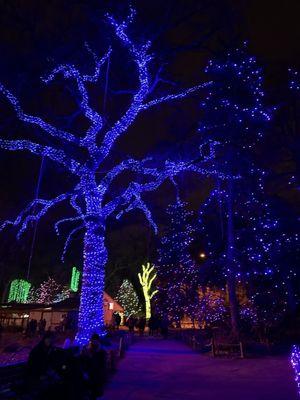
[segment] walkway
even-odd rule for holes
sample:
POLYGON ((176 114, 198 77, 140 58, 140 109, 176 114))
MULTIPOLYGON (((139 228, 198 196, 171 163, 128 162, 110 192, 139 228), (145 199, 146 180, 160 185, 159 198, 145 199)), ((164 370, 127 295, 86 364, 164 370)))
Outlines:
POLYGON ((286 358, 280 357, 270 357, 259 359, 232 360, 228 359, 214 359, 206 355, 200 355, 192 352, 185 344, 172 340, 165 341, 161 339, 145 338, 132 346, 120 363, 116 374, 112 379, 105 392, 105 400, 202 400, 297 400, 295 384, 293 378, 293 372, 286 358))

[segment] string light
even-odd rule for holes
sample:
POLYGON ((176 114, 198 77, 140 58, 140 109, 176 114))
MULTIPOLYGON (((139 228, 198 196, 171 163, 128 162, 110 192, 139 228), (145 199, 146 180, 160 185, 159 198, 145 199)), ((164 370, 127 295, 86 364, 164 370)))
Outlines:
POLYGON ((157 276, 155 272, 154 267, 149 263, 145 264, 147 265, 142 265, 142 272, 138 273, 138 275, 139 281, 142 287, 144 297, 145 301, 145 307, 146 319, 149 320, 151 316, 151 301, 153 297, 157 294, 158 290, 155 290, 151 291, 152 287, 152 285, 157 276))
POLYGON ((80 278, 81 273, 75 266, 74 268, 73 266, 72 271, 70 286, 70 290, 74 292, 76 292, 78 291, 80 278))
MULTIPOLYGON (((276 108, 265 105, 262 71, 254 57, 248 56, 246 43, 242 48, 233 50, 220 60, 209 61, 206 71, 213 83, 206 98, 201 104, 204 110, 199 129, 200 139, 206 143, 212 142, 214 146, 213 157, 208 158, 208 164, 223 172, 234 173, 240 177, 232 183, 232 179, 216 180, 216 187, 203 205, 199 215, 203 235, 205 238, 210 261, 211 270, 218 271, 222 277, 234 276, 237 282, 243 280, 245 285, 251 279, 259 288, 260 282, 264 282, 261 288, 264 292, 268 279, 272 282, 280 282, 282 293, 287 298, 287 291, 284 287, 296 274, 296 268, 291 263, 286 267, 287 261, 283 262, 283 255, 298 247, 299 239, 298 234, 293 232, 285 232, 283 221, 277 217, 267 197, 266 182, 268 174, 258 166, 257 153, 253 151, 262 140, 276 108), (232 243, 227 243, 228 237, 224 231, 231 216, 233 224, 231 231, 232 243), (230 213, 229 202, 232 209, 230 213)), ((279 310, 284 310, 282 303, 276 304, 276 296, 273 291, 269 296, 271 301, 265 309, 260 301, 260 292, 250 296, 250 301, 259 306, 259 310, 253 314, 253 318, 262 320, 281 319, 279 310), (273 314, 269 313, 272 308, 273 314)), ((297 73, 292 86, 296 89, 297 73)), ((294 302, 299 301, 294 294, 294 302)))
POLYGON ((11 282, 10 287, 8 298, 8 302, 26 303, 30 289, 31 285, 31 283, 25 280, 21 279, 16 279, 11 282))
POLYGON ((178 198, 176 202, 168 206, 166 212, 168 218, 167 223, 168 228, 161 240, 159 248, 159 256, 157 264, 158 282, 158 290, 157 301, 160 313, 165 314, 178 325, 185 314, 194 319, 198 311, 199 299, 198 289, 199 277, 199 269, 193 260, 190 254, 190 246, 193 240, 195 233, 195 226, 193 221, 195 217, 193 212, 187 210, 187 204, 178 198))
POLYGON ((28 300, 28 302, 32 303, 51 304, 62 300, 68 296, 68 294, 64 293, 62 286, 56 282, 53 278, 49 277, 46 281, 42 282, 40 286, 36 289, 33 288, 30 293, 28 300))
POLYGON ((196 317, 200 326, 211 325, 224 320, 227 310, 226 310, 224 297, 222 297, 220 293, 206 288, 205 292, 199 292, 199 300, 197 303, 196 317))
POLYGON ((210 81, 178 92, 153 98, 152 94, 159 79, 152 79, 150 68, 153 56, 149 53, 151 42, 137 43, 132 40, 127 31, 135 16, 135 11, 131 8, 129 17, 119 23, 112 15, 105 16, 114 35, 126 49, 136 69, 138 82, 138 87, 128 107, 118 120, 110 126, 104 123, 104 117, 90 103, 89 86, 101 78, 101 69, 108 60, 113 51, 110 47, 103 57, 99 57, 86 45, 87 50, 93 57, 95 68, 91 74, 84 74, 73 64, 61 64, 55 68, 41 80, 48 86, 59 75, 73 83, 79 95, 79 107, 82 114, 89 121, 90 127, 78 136, 63 129, 58 128, 41 118, 25 112, 16 96, 0 82, 0 92, 13 108, 19 120, 38 128, 47 135, 47 145, 36 143, 30 140, 12 140, 0 139, 0 148, 12 151, 28 151, 38 156, 44 156, 61 165, 78 180, 71 192, 61 194, 52 200, 36 199, 13 221, 7 221, 2 225, 1 229, 11 225, 19 229, 18 236, 55 206, 63 202, 68 202, 77 215, 64 218, 56 223, 55 227, 58 234, 60 224, 65 223, 72 224, 80 222, 80 226, 73 228, 67 237, 64 248, 63 257, 71 240, 79 229, 85 229, 84 239, 82 284, 78 323, 77 343, 83 344, 88 341, 92 333, 104 334, 103 295, 107 250, 105 246, 105 232, 107 218, 113 215, 119 218, 125 213, 135 210, 141 210, 156 232, 157 226, 148 207, 143 198, 143 194, 155 190, 166 181, 181 173, 188 171, 199 174, 212 175, 218 174, 222 180, 228 175, 221 173, 214 168, 200 163, 196 165, 189 159, 182 161, 163 161, 159 166, 156 159, 132 160, 124 159, 105 175, 101 170, 103 161, 111 155, 111 151, 117 140, 127 131, 140 113, 163 103, 183 98, 211 85, 210 81), (128 169, 138 176, 137 182, 133 180, 120 194, 111 197, 111 187, 117 177, 128 169), (48 144, 49 136, 53 138, 53 144, 48 144), (87 156, 84 160, 78 155, 83 153, 87 156))

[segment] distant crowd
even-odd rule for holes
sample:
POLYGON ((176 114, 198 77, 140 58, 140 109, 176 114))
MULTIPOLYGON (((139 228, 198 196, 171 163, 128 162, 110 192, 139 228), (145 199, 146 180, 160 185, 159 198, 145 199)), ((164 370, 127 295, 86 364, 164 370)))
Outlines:
POLYGON ((164 338, 168 338, 169 320, 166 318, 161 318, 156 315, 154 315, 149 318, 148 322, 145 321, 147 320, 143 317, 138 318, 134 316, 130 316, 123 322, 128 328, 130 333, 133 333, 136 328, 138 331, 140 336, 143 336, 147 325, 149 329, 149 336, 155 336, 161 334, 164 338))
MULTIPOLYGON (((45 318, 41 318, 38 322, 36 319, 29 319, 28 323, 24 332, 24 337, 32 337, 36 336, 37 332, 40 336, 44 335, 46 331, 46 327, 47 323, 45 318)), ((65 315, 62 315, 58 325, 55 328, 55 332, 60 333, 65 332, 65 331, 74 329, 74 326, 70 325, 72 321, 68 318, 67 314, 63 314, 65 315)), ((47 332, 51 332, 52 330, 51 324, 47 326, 47 332)))

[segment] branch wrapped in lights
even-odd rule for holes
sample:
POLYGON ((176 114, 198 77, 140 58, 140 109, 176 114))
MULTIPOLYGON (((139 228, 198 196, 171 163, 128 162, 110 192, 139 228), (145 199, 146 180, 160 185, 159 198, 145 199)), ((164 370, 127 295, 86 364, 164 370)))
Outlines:
POLYGON ((291 358, 291 363, 293 367, 295 375, 295 381, 297 385, 298 390, 298 394, 300 397, 300 346, 298 345, 293 345, 292 349, 291 358))
POLYGON ((223 178, 227 174, 220 174, 216 169, 203 167, 201 163, 195 166, 191 159, 184 162, 167 161, 158 166, 152 158, 142 160, 124 159, 112 167, 110 171, 105 173, 101 170, 103 161, 110 156, 113 165, 112 149, 118 139, 125 134, 141 112, 157 105, 182 99, 207 87, 210 83, 199 84, 176 93, 154 96, 158 74, 151 76, 150 67, 153 56, 150 52, 151 43, 148 41, 141 44, 134 41, 128 32, 129 25, 133 23, 135 12, 132 8, 129 15, 124 21, 118 22, 112 15, 107 15, 107 21, 115 37, 126 50, 137 71, 138 88, 134 92, 129 105, 125 111, 121 112, 119 119, 110 125, 104 123, 104 118, 99 109, 92 105, 100 102, 91 101, 89 89, 91 83, 95 83, 101 78, 101 68, 107 63, 113 50, 111 48, 100 58, 86 45, 87 50, 92 55, 95 65, 92 74, 81 73, 80 68, 71 64, 61 64, 53 69, 43 80, 45 84, 50 84, 60 75, 63 79, 71 81, 75 85, 79 111, 90 125, 79 135, 54 126, 44 119, 25 112, 16 96, 1 83, 0 92, 12 107, 18 119, 23 122, 40 129, 45 135, 45 145, 41 136, 37 137, 42 143, 29 140, 0 139, 0 148, 11 151, 27 151, 39 156, 44 156, 65 168, 66 172, 72 174, 78 181, 69 193, 60 195, 51 200, 36 199, 14 220, 5 222, 1 228, 11 225, 18 228, 20 234, 34 222, 43 216, 55 206, 63 201, 68 201, 75 215, 66 216, 55 224, 57 234, 62 223, 79 224, 73 227, 67 237, 64 248, 63 257, 74 234, 83 228, 85 232, 84 237, 84 262, 77 339, 79 343, 86 343, 94 331, 102 335, 105 331, 103 313, 103 294, 107 251, 105 245, 106 219, 113 214, 118 217, 134 209, 141 210, 156 231, 157 227, 149 207, 143 197, 144 193, 154 191, 168 179, 187 171, 203 175, 213 175, 217 173, 223 178), (112 185, 117 177, 126 171, 131 171, 134 175, 133 181, 111 200, 105 200, 111 193, 112 185))

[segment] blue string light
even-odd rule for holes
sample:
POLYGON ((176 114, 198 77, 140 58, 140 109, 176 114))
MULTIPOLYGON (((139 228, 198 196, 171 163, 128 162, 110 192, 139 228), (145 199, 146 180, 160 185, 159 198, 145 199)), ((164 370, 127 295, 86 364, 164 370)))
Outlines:
MULTIPOLYGON (((212 143, 213 150, 206 151, 208 164, 223 172, 227 171, 229 176, 232 171, 239 175, 239 179, 233 182, 231 198, 228 179, 221 182, 217 180, 216 187, 202 206, 199 216, 210 257, 211 269, 221 272, 222 278, 233 274, 237 281, 242 281, 245 285, 251 279, 256 281, 269 280, 274 283, 279 282, 285 298, 283 307, 278 307, 276 296, 272 299, 272 307, 286 311, 288 293, 286 287, 296 275, 296 262, 289 262, 289 266, 282 262, 282 255, 292 251, 298 246, 299 238, 297 233, 286 233, 282 222, 275 213, 268 199, 266 185, 268 175, 264 169, 258 167, 257 151, 257 143, 261 141, 276 108, 265 105, 262 72, 254 57, 248 56, 246 43, 241 49, 236 49, 227 54, 223 59, 210 61, 206 70, 213 82, 207 97, 201 104, 204 111, 199 130, 200 136, 204 144, 200 146, 200 152, 205 151, 205 145, 212 143), (228 235, 224 234, 225 228, 229 218, 228 198, 231 202, 233 226, 233 243, 231 247, 230 259, 226 250, 228 235), (211 219, 214 212, 215 218, 211 219)), ((278 314, 271 314, 269 309, 261 310, 261 319, 266 320, 268 315, 274 320, 279 318, 278 314)), ((260 296, 259 290, 251 296, 250 300, 255 306, 260 296)), ((293 88, 297 88, 297 72, 292 83, 293 88)))
POLYGON ((159 167, 154 159, 134 160, 124 160, 115 166, 106 174, 101 170, 103 161, 111 155, 111 151, 117 140, 127 131, 140 113, 154 106, 174 100, 181 99, 202 89, 207 87, 212 83, 208 82, 184 90, 180 92, 152 98, 152 94, 159 80, 157 74, 153 80, 150 71, 150 66, 153 56, 149 53, 151 42, 140 44, 133 41, 127 31, 135 16, 135 10, 131 9, 128 17, 119 23, 112 15, 105 16, 114 35, 127 50, 137 72, 138 86, 129 106, 117 121, 108 127, 99 111, 90 105, 89 89, 90 83, 96 83, 101 76, 101 68, 108 60, 112 52, 110 47, 103 57, 99 57, 86 45, 88 52, 92 55, 95 65, 94 71, 90 75, 81 73, 80 69, 70 64, 63 64, 56 67, 41 80, 48 85, 59 75, 75 84, 79 97, 79 109, 90 124, 89 128, 80 136, 56 127, 39 117, 31 115, 23 110, 19 100, 0 82, 0 92, 13 108, 19 120, 38 128, 46 134, 48 143, 49 135, 53 138, 53 145, 38 144, 30 140, 12 140, 0 139, 0 148, 12 151, 28 151, 38 156, 44 156, 61 165, 79 181, 69 193, 62 194, 51 200, 35 199, 14 221, 6 221, 1 228, 11 225, 19 229, 19 236, 34 222, 47 213, 51 208, 64 201, 71 205, 77 215, 57 221, 55 227, 58 234, 61 223, 80 223, 80 227, 74 227, 68 236, 64 248, 63 257, 74 234, 80 229, 84 228, 84 264, 82 278, 81 298, 79 311, 77 341, 81 344, 86 343, 94 332, 102 335, 105 331, 103 313, 103 298, 105 271, 105 265, 107 261, 107 251, 105 245, 105 231, 107 218, 113 214, 119 218, 125 213, 134 210, 142 211, 153 228, 158 230, 150 210, 143 198, 144 193, 155 190, 166 181, 183 172, 188 171, 199 174, 219 174, 224 179, 227 175, 204 165, 193 165, 190 160, 178 162, 165 160, 159 167), (108 200, 113 182, 127 169, 139 177, 138 182, 133 181, 119 194, 108 200), (81 148, 87 156, 84 161, 78 158, 81 148))
POLYGON ((299 397, 300 395, 300 349, 299 345, 294 345, 292 348, 291 359, 291 363, 293 367, 295 375, 295 383, 296 381, 299 397))

